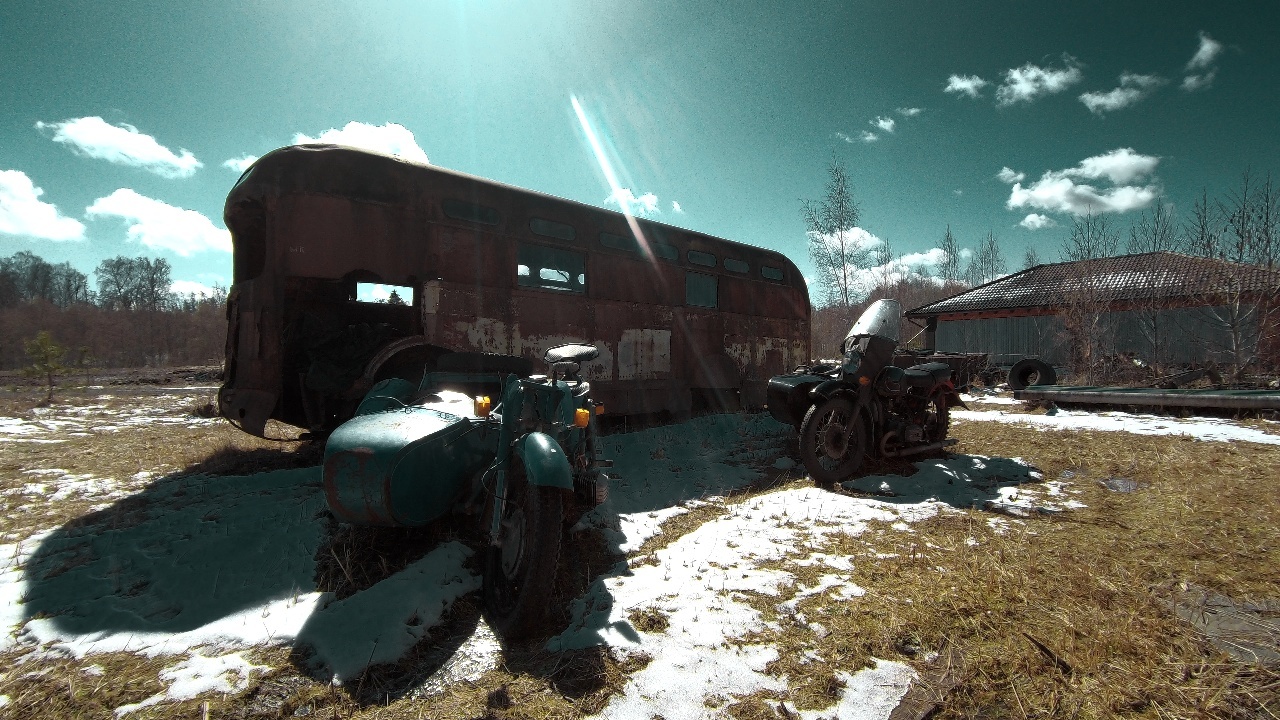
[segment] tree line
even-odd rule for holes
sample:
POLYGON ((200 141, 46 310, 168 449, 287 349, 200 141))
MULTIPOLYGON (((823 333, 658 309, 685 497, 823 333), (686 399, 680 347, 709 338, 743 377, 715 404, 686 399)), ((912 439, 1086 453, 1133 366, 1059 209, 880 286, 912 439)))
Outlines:
POLYGON ((97 290, 90 289, 88 276, 66 263, 52 264, 27 250, 0 260, 0 338, 0 369, 16 369, 29 363, 23 344, 45 331, 49 340, 68 350, 63 364, 73 367, 132 367, 221 363, 225 338, 225 292, 218 290, 211 296, 172 293, 171 266, 164 258, 118 257, 103 260, 94 271, 97 290))

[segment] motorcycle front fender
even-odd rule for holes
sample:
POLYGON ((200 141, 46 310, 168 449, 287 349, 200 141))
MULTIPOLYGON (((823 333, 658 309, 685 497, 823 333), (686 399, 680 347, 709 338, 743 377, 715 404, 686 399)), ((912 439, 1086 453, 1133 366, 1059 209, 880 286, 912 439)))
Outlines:
POLYGON ((513 449, 524 465, 529 483, 535 485, 561 488, 567 490, 573 490, 572 471, 566 454, 557 441, 549 435, 539 432, 533 432, 518 438, 513 449))
POLYGON ((809 395, 810 399, 814 402, 827 399, 841 393, 857 394, 858 387, 840 379, 832 379, 818 384, 810 390, 809 395))

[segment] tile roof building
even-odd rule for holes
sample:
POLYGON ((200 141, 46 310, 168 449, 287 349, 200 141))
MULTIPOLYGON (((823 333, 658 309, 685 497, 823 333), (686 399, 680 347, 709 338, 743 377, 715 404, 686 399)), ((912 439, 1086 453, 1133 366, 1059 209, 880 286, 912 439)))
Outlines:
POLYGON ((1280 297, 1280 271, 1169 252, 1155 252, 1035 266, 942 300, 906 312, 907 317, 926 322, 926 343, 943 352, 990 352, 994 363, 1010 364, 1023 357, 1036 356, 1061 366, 1069 360, 1071 337, 1063 318, 1083 303, 1100 316, 1095 339, 1107 354, 1132 353, 1157 363, 1188 363, 1223 359, 1232 350, 1231 325, 1255 340, 1263 340, 1262 354, 1274 361, 1277 355, 1272 336, 1280 306, 1271 312, 1280 297), (1263 319, 1263 331, 1258 329, 1257 319, 1263 319))

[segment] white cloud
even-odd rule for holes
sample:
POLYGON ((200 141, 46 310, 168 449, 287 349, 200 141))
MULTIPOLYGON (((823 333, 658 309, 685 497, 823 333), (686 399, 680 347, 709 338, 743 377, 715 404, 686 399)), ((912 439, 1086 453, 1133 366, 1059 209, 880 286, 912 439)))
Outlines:
POLYGON ((340 130, 331 128, 323 132, 317 137, 311 137, 301 133, 296 133, 293 139, 293 144, 322 143, 344 145, 388 154, 425 164, 429 162, 426 153, 418 146, 412 132, 403 126, 395 123, 388 123, 378 126, 352 121, 340 130))
POLYGON ((1000 181, 1011 184, 1025 180, 1025 173, 1017 172, 1006 166, 1001 169, 997 176, 1000 181))
POLYGON ((1204 74, 1194 74, 1185 76, 1181 85, 1182 89, 1189 92, 1205 89, 1211 87, 1216 77, 1216 68, 1204 74))
POLYGON ((222 166, 240 173, 243 173, 251 165, 258 160, 259 156, 246 154, 241 157, 228 159, 222 163, 222 166))
POLYGON ((74 152, 113 163, 141 168, 166 178, 191 177, 202 164, 189 151, 180 148, 179 155, 159 143, 151 136, 144 134, 129 124, 111 125, 100 117, 92 116, 52 123, 36 122, 35 129, 42 131, 52 131, 51 140, 69 146, 74 152))
POLYGON ((1120 86, 1106 92, 1087 92, 1080 95, 1079 100, 1093 113, 1099 115, 1135 104, 1146 97, 1166 82, 1163 78, 1153 75, 1142 75, 1124 72, 1120 77, 1120 86))
POLYGON ((922 113, 924 109, 917 107, 903 107, 896 109, 896 112, 905 117, 914 117, 922 113))
POLYGON ((1184 68, 1188 71, 1207 68, 1211 66, 1223 49, 1223 45, 1213 39, 1201 30, 1199 34, 1200 44, 1196 52, 1184 68))
POLYGON ((1033 213, 1029 213, 1019 224, 1020 226, 1033 231, 1049 227, 1053 227, 1057 224, 1053 219, 1041 214, 1033 213))
POLYGON ((55 205, 38 199, 43 193, 24 172, 15 170, 0 171, 0 233, 50 240, 83 240, 85 226, 78 220, 61 215, 55 205))
POLYGON ((1037 66, 1030 63, 1006 71, 1004 83, 996 90, 996 100, 999 105, 1010 105, 1022 102, 1031 102, 1041 96, 1059 93, 1082 80, 1083 74, 1074 58, 1068 55, 1064 55, 1064 68, 1058 69, 1037 66))
POLYGON ((929 274, 929 270, 938 266, 945 258, 946 253, 939 248, 933 248, 925 252, 910 253, 894 259, 888 263, 868 268, 860 268, 854 271, 855 286, 869 291, 881 284, 896 284, 900 282, 912 280, 928 280, 941 285, 941 280, 929 274))
POLYGON ((629 188, 619 188, 606 198, 605 203, 618 205, 623 211, 632 215, 643 216, 660 213, 658 197, 650 192, 637 197, 629 188))
POLYGON ((1063 171, 1066 175, 1091 179, 1108 178, 1112 183, 1124 184, 1153 173, 1161 159, 1157 156, 1147 156, 1136 153, 1130 148, 1119 148, 1108 153, 1088 158, 1080 162, 1079 167, 1063 171))
POLYGON ((964 76, 952 74, 948 79, 944 92, 960 94, 972 98, 980 97, 982 89, 990 83, 977 75, 964 76))
POLYGON ((1217 69, 1213 65, 1223 49, 1222 44, 1213 39, 1201 30, 1199 37, 1200 43, 1196 52, 1184 67, 1188 73, 1184 78, 1181 86, 1184 91, 1193 92, 1211 87, 1216 77, 1217 69))
POLYGON ((173 281, 170 287, 170 292, 182 296, 189 296, 193 295, 202 298, 217 297, 220 293, 210 286, 195 281, 183 280, 173 281))
POLYGON ((874 120, 869 123, 886 132, 892 133, 895 129, 896 123, 892 117, 879 116, 874 120))
POLYGON ((228 231, 217 227, 204 215, 196 211, 175 207, 122 187, 110 195, 96 200, 86 210, 86 217, 91 219, 116 217, 128 225, 127 237, 149 248, 169 250, 183 257, 207 250, 231 252, 232 247, 228 231))
POLYGON ((683 209, 681 205, 678 201, 671 201, 671 209, 673 213, 682 214, 684 213, 683 209))
POLYGON ((963 190, 961 189, 955 189, 954 191, 953 189, 953 194, 958 197, 963 196, 963 190))
POLYGON ((854 138, 842 132, 837 131, 834 135, 848 143, 855 143, 856 141, 854 138))
POLYGON ((863 131, 861 134, 861 140, 866 143, 876 142, 879 138, 878 135, 869 131, 863 131))
MULTIPOLYGON (((883 240, 862 228, 854 226, 845 231, 843 238, 847 251, 854 253, 873 250, 884 244, 883 240)), ((811 237, 819 237, 825 243, 831 246, 837 246, 840 240, 835 234, 817 235, 810 233, 811 237)))
POLYGON ((1159 163, 1160 157, 1137 154, 1130 148, 1122 148, 1104 154, 1087 158, 1073 168, 1045 172, 1040 179, 1024 188, 1020 181, 1015 181, 1006 205, 1009 209, 1026 208, 1083 215, 1092 212, 1124 212, 1143 209, 1151 205, 1160 195, 1160 188, 1151 177, 1159 163), (1113 185, 1108 188, 1099 188, 1078 180, 1106 180, 1113 185))

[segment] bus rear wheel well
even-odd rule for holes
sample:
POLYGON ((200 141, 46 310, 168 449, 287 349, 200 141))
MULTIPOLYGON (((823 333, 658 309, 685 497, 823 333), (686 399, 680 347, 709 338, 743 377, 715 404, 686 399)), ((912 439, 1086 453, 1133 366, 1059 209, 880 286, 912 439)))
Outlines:
POLYGON ((454 351, 431 343, 423 336, 410 336, 393 341, 385 346, 370 359, 362 376, 363 384, 371 385, 377 382, 392 378, 399 378, 415 383, 420 382, 425 371, 434 366, 439 357, 454 351))

